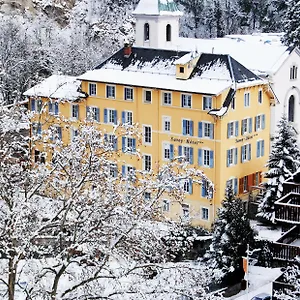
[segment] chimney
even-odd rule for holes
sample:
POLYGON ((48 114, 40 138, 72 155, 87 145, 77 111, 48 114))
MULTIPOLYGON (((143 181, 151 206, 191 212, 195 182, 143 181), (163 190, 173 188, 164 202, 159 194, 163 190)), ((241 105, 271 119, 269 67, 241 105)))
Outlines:
POLYGON ((130 43, 124 43, 124 56, 125 58, 129 58, 132 52, 132 48, 130 43))

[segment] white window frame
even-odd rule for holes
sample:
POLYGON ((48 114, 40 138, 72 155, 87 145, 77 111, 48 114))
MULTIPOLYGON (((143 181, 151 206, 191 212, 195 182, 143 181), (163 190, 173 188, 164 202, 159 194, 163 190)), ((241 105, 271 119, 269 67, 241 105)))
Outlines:
POLYGON ((60 115, 59 114, 59 104, 57 101, 51 101, 51 99, 48 103, 48 107, 50 104, 51 102, 51 111, 49 106, 49 115, 50 114, 56 116, 60 115), (56 115, 55 108, 55 104, 57 104, 58 106, 58 112, 56 115))
POLYGON ((162 207, 162 211, 165 212, 170 212, 170 200, 166 199, 163 199, 162 207))
MULTIPOLYGON (((242 119, 241 125, 242 127, 242 135, 244 135, 250 133, 250 123, 249 121, 250 117, 249 117, 242 119), (246 128, 243 126, 243 121, 246 120, 246 122, 244 122, 245 125, 246 123, 246 128), (245 129, 247 130, 244 130, 245 129)), ((251 121, 253 122, 253 120, 251 121)), ((253 123, 252 124, 253 127, 253 123)))
POLYGON ((134 89, 131 87, 129 87, 125 86, 124 89, 124 100, 129 101, 133 101, 134 99, 134 89), (128 96, 127 91, 130 90, 131 90, 131 98, 129 97, 128 99, 128 96))
POLYGON ((115 178, 118 176, 115 176, 115 170, 116 171, 117 171, 116 173, 118 173, 118 169, 117 163, 111 162, 109 165, 109 173, 111 177, 115 178))
POLYGON ((90 110, 89 111, 87 116, 87 120, 90 121, 100 122, 100 111, 99 107, 93 106, 88 106, 85 108, 90 110), (96 110, 99 109, 99 120, 96 119, 96 110))
POLYGON ((148 145, 152 145, 152 126, 150 125, 143 125, 143 144, 148 145), (150 141, 147 141, 145 140, 149 138, 149 136, 146 135, 146 128, 150 128, 150 137, 150 141))
POLYGON ((134 124, 133 123, 133 112, 131 111, 124 110, 126 111, 124 111, 125 115, 125 123, 129 124, 130 125, 134 124))
POLYGON ((182 93, 181 96, 180 100, 181 102, 181 107, 184 108, 192 108, 192 95, 190 94, 182 93))
POLYGON ((227 124, 231 124, 228 126, 232 127, 232 133, 230 129, 229 136, 227 137, 232 138, 230 137, 235 137, 235 121, 230 122, 227 124))
POLYGON ((185 161, 190 162, 191 155, 189 154, 191 154, 190 149, 191 147, 188 145, 183 145, 182 148, 182 156, 186 157, 185 158, 185 161))
POLYGON ((74 141, 74 139, 77 135, 78 137, 78 128, 76 128, 72 127, 71 130, 71 141, 74 141))
MULTIPOLYGON (((262 145, 264 141, 263 139, 259 139, 261 140, 257 140, 257 143, 261 144, 260 145, 260 149, 259 156, 256 157, 259 158, 263 157, 262 152, 262 145)), ((257 145, 256 146, 257 148, 257 145)), ((257 149, 256 150, 257 152, 257 149)))
POLYGON ((293 64, 290 68, 290 80, 296 80, 298 76, 297 77, 298 68, 296 64, 293 64))
POLYGON ((162 94, 162 104, 165 106, 171 106, 172 104, 172 92, 163 91, 162 94), (166 99, 167 98, 164 96, 169 95, 169 97, 167 97, 168 98, 167 101, 165 101, 166 99))
POLYGON ((212 123, 207 122, 203 122, 203 132, 202 134, 203 138, 209 138, 210 140, 211 136, 211 125, 212 123), (208 132, 208 135, 205 134, 208 132))
POLYGON ((163 128, 162 128, 164 132, 171 132, 171 117, 169 116, 163 116, 162 119, 162 124, 163 128), (166 126, 167 123, 169 123, 169 126, 166 126))
POLYGON ((152 169, 152 155, 148 154, 143 154, 142 160, 143 164, 143 171, 145 171, 150 172, 152 169), (149 163, 149 161, 147 163, 146 159, 146 158, 150 158, 150 167, 149 169, 146 167, 149 167, 145 164, 148 163, 149 163))
POLYGON ((226 182, 226 187, 227 189, 229 185, 227 184, 230 184, 232 188, 233 194, 236 188, 237 194, 238 192, 239 186, 238 179, 235 177, 230 177, 226 182), (234 181, 235 183, 235 179, 237 179, 236 183, 236 187, 234 183, 234 181))
POLYGON ((146 104, 151 104, 152 102, 153 95, 152 94, 152 90, 150 89, 144 89, 143 92, 143 102, 146 104), (149 91, 150 93, 150 99, 151 97, 150 101, 146 99, 146 96, 149 91))
POLYGON ((189 221, 190 219, 190 205, 186 203, 183 203, 181 204, 182 208, 181 206, 182 210, 182 219, 185 221, 189 221), (186 213, 187 211, 187 215, 186 213))
POLYGON ((213 105, 213 100, 212 96, 202 96, 202 110, 204 111, 208 111, 212 109, 213 105), (207 100, 209 100, 208 102, 207 104, 207 100), (206 105, 209 104, 211 105, 206 105))
POLYGON ((263 115, 264 114, 260 114, 256 116, 256 131, 260 131, 263 130, 262 127, 263 121, 262 123, 263 117, 262 119, 263 115))
POLYGON ((250 92, 248 91, 246 92, 244 92, 244 107, 250 107, 250 92))
POLYGON ((97 84, 93 82, 89 82, 88 85, 89 96, 96 96, 97 94, 97 84), (92 94, 91 91, 92 91, 95 90, 92 94))
POLYGON ((263 91, 264 90, 260 89, 258 91, 258 103, 261 104, 263 103, 263 91))
POLYGON ((202 157, 203 161, 203 166, 206 167, 210 167, 210 151, 212 150, 207 149, 203 149, 203 159, 202 157), (208 164, 206 164, 207 160, 208 157, 208 164))
POLYGON ((234 164, 234 149, 236 148, 230 148, 232 149, 228 149, 229 153, 229 159, 227 158, 229 162, 229 166, 235 165, 234 164))
POLYGON ((111 99, 116 99, 116 85, 108 84, 106 86, 106 92, 105 90, 106 94, 106 98, 111 99), (111 88, 113 92, 113 96, 107 94, 109 94, 108 92, 108 88, 111 88))
POLYGON ((107 108, 107 124, 115 124, 116 120, 114 120, 115 116, 115 109, 109 108, 107 108), (111 121, 111 116, 113 119, 113 121, 111 121))
MULTIPOLYGON (((249 146, 247 146, 251 144, 249 143, 247 144, 245 144, 241 146, 241 152, 242 150, 242 146, 244 146, 244 152, 242 152, 242 162, 245 162, 250 161, 250 157, 249 146)), ((252 147, 251 145, 251 149, 252 151, 252 147)))
POLYGON ((230 106, 232 110, 235 110, 236 108, 236 98, 235 95, 232 99, 230 106))
POLYGON ((201 207, 201 219, 207 221, 209 221, 209 208, 207 207, 201 207), (206 212, 204 215, 204 211, 206 212))
POLYGON ((77 120, 79 119, 79 105, 77 104, 72 104, 71 107, 71 118, 77 120), (74 107, 78 107, 77 114, 77 116, 74 116, 74 107))
POLYGON ((162 156, 164 161, 169 161, 171 156, 171 154, 170 143, 166 142, 163 143, 162 152, 163 150, 162 156), (166 157, 166 154, 169 153, 169 157, 166 157))

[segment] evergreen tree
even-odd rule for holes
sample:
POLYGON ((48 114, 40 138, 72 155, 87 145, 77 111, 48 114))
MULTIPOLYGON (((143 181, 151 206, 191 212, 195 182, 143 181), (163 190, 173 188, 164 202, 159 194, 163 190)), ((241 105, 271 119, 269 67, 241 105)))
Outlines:
POLYGON ((269 179, 265 185, 266 191, 258 209, 258 216, 270 221, 274 221, 274 203, 281 197, 283 189, 282 183, 294 173, 295 173, 299 166, 300 151, 297 145, 297 140, 295 132, 284 115, 278 124, 278 130, 269 159, 267 163, 268 170, 264 177, 269 179))
POLYGON ((232 188, 227 187, 225 199, 222 203, 222 207, 218 210, 217 217, 213 227, 213 233, 212 246, 209 254, 208 255, 212 260, 215 269, 220 270, 222 279, 224 283, 230 284, 238 282, 243 278, 244 274, 242 266, 242 256, 246 256, 247 244, 252 245, 254 244, 254 232, 250 225, 250 222, 246 214, 245 208, 242 201, 234 196, 232 188))
POLYGON ((300 0, 288 0, 287 5, 287 10, 283 21, 284 25, 284 30, 285 34, 283 38, 283 41, 286 45, 291 46, 299 46, 300 44, 300 17, 299 19, 300 13, 300 0))

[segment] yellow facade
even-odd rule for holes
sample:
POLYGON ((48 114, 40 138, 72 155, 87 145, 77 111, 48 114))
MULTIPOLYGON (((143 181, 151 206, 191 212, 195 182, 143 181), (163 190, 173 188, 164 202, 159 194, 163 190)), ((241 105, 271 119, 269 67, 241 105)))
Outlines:
MULTIPOLYGON (((151 130, 151 142, 146 144, 144 138, 136 143, 141 155, 151 155, 151 168, 154 169, 169 159, 164 158, 166 145, 173 145, 174 155, 179 155, 179 147, 193 148, 191 167, 201 168, 214 184, 215 190, 212 199, 208 199, 203 193, 202 187, 193 185, 192 193, 187 192, 184 208, 189 210, 190 222, 194 225, 210 226, 216 215, 216 209, 221 205, 227 181, 231 179, 232 184, 238 185, 237 191, 240 196, 246 197, 251 185, 257 184, 261 180, 260 173, 265 171, 265 165, 269 155, 270 119, 270 95, 264 91, 264 85, 241 88, 236 91, 234 103, 234 108, 230 107, 223 117, 209 115, 207 110, 203 109, 203 100, 206 95, 183 93, 176 91, 167 91, 137 87, 126 87, 133 90, 133 100, 125 100, 125 86, 119 85, 82 81, 82 91, 89 94, 90 90, 89 84, 96 85, 96 95, 90 96, 77 102, 59 101, 59 115, 71 120, 67 127, 63 124, 59 124, 62 129, 62 140, 66 143, 70 142, 72 134, 72 129, 76 129, 86 118, 86 107, 99 107, 99 122, 94 123, 107 133, 111 133, 113 125, 104 122, 104 110, 111 109, 117 111, 117 119, 122 123, 122 112, 127 111, 132 112, 132 122, 137 123, 142 131, 144 126, 149 126, 151 130), (204 137, 204 130, 201 137, 199 137, 199 128, 206 122, 213 124, 213 138, 204 137), (242 119, 252 119, 252 131, 242 134, 242 119), (183 134, 183 120, 193 120, 193 133, 183 134), (182 108, 182 94, 191 95, 191 108, 182 108), (72 119, 72 104, 79 104, 79 120, 72 119), (238 129, 234 128, 234 136, 228 137, 228 125, 231 121, 238 125, 238 129), (241 163, 241 156, 242 146, 251 144, 251 158, 246 156, 250 146, 244 147, 245 161, 241 163), (228 167, 228 149, 237 148, 237 156, 233 151, 232 164, 228 167), (114 91, 115 98, 107 98, 107 86, 111 86, 114 91), (171 104, 166 104, 164 100, 165 92, 171 93, 171 104), (263 147, 260 143, 260 157, 257 159, 257 141, 264 141, 263 147), (151 91, 151 101, 145 101, 145 91, 151 91), (249 106, 245 106, 245 93, 249 93, 249 106), (256 129, 257 117, 264 115, 263 125, 261 117, 256 129), (208 158, 208 154, 213 153, 213 166, 211 162, 212 156, 208 158), (261 95, 262 102, 258 100, 259 92, 261 95)), ((120 172, 123 164, 129 165, 138 169, 143 169, 144 161, 124 153, 119 159, 119 164, 118 168, 120 172)), ((47 108, 40 117, 43 131, 51 124, 59 122, 57 117, 49 115, 47 108)), ((182 217, 183 207, 176 203, 170 203, 169 211, 165 211, 167 215, 175 219, 182 217)), ((212 108, 220 108, 229 91, 225 90, 221 95, 212 97, 212 108)), ((122 154, 122 141, 118 140, 118 149, 122 154)), ((43 144, 36 145, 38 150, 43 151, 43 144)), ((47 106, 48 99, 43 99, 43 104, 47 106)), ((33 122, 37 122, 36 118, 33 122)))

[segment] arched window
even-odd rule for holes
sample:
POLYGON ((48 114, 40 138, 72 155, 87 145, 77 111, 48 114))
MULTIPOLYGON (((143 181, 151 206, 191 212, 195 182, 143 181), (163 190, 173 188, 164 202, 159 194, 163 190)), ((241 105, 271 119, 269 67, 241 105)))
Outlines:
POLYGON ((290 122, 294 122, 294 108, 295 102, 295 98, 292 94, 292 96, 290 96, 288 103, 288 121, 290 122))
POLYGON ((169 23, 166 27, 166 41, 171 41, 171 26, 169 23))
POLYGON ((144 41, 148 41, 149 39, 149 34, 150 28, 149 27, 149 23, 145 23, 144 26, 144 41))

